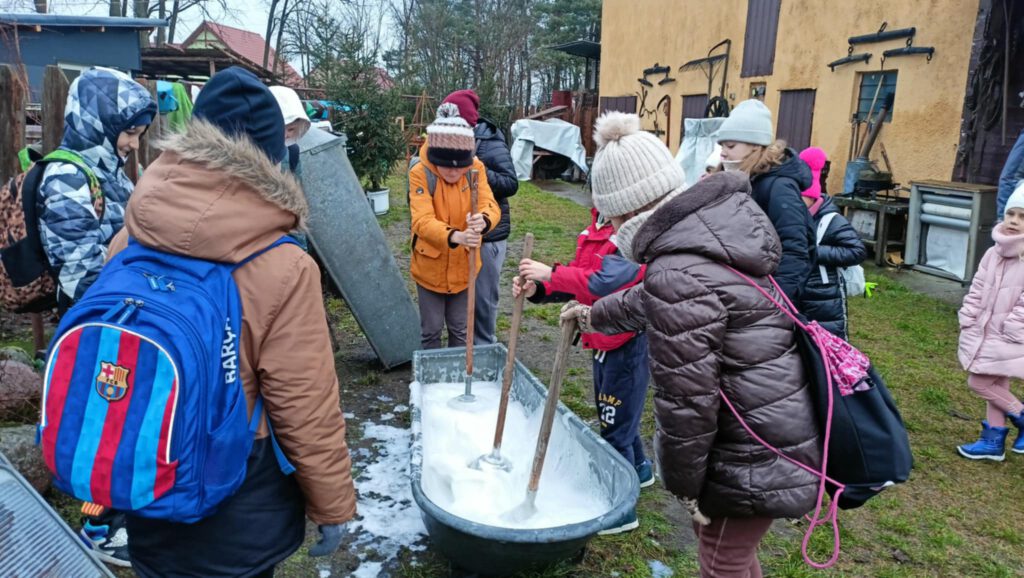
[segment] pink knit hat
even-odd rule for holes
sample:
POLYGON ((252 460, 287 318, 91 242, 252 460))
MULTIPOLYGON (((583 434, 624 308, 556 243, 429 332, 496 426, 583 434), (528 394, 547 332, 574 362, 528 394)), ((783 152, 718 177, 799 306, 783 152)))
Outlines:
POLYGON ((824 167, 827 160, 827 155, 823 150, 817 147, 810 147, 800 152, 799 157, 810 167, 812 174, 812 183, 810 187, 802 192, 802 196, 814 199, 820 199, 822 194, 820 182, 821 172, 824 167))

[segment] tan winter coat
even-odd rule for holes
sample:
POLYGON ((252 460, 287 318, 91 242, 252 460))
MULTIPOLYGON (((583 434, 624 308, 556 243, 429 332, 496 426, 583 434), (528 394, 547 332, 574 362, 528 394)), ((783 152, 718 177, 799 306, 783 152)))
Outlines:
MULTIPOLYGON (((257 391, 262 395, 278 441, 296 469, 295 475, 307 501, 307 517, 317 524, 340 524, 354 517, 356 502, 337 379, 322 299, 320 273, 313 259, 295 245, 282 245, 256 258, 234 272, 243 307, 241 371, 251 413, 257 391)), ((299 226, 307 211, 306 200, 295 177, 285 174, 252 144, 229 137, 212 125, 194 118, 185 133, 170 138, 163 154, 148 167, 127 208, 125 229, 111 242, 111 256, 126 247, 128 234, 144 245, 177 254, 230 263, 240 262, 299 226)), ((266 421, 262 422, 256 438, 267 437, 266 421)))

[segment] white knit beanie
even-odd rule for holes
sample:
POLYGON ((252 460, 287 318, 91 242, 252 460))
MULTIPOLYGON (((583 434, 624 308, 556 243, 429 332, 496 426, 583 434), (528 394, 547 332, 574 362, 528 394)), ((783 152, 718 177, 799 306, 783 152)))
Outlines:
POLYGON ((719 143, 732 141, 764 146, 770 146, 773 142, 773 136, 771 112, 760 100, 750 99, 741 102, 734 108, 715 134, 714 139, 719 143))
POLYGON ((1024 181, 1020 181, 1015 189, 1008 199, 1004 209, 1004 217, 1009 210, 1013 208, 1024 210, 1024 181))
POLYGON ((668 148, 656 136, 641 130, 639 117, 635 114, 609 112, 602 115, 595 124, 594 139, 599 148, 595 156, 591 173, 591 183, 594 207, 605 217, 617 217, 643 208, 662 198, 672 191, 685 186, 685 177, 682 169, 672 156, 668 148))

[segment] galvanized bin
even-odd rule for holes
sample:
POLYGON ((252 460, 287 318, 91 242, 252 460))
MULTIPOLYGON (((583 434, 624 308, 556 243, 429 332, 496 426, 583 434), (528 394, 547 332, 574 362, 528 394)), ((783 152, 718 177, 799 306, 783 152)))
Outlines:
POLYGON ((114 577, 103 564, 93 557, 81 540, 6 459, 0 452, 0 577, 73 577, 77 578, 114 577))
MULTIPOLYGON (((413 495, 419 507, 433 547, 445 555, 457 567, 486 576, 504 576, 525 570, 538 568, 578 556, 592 537, 599 531, 614 526, 636 503, 639 493, 639 481, 633 467, 576 415, 560 402, 554 428, 563 428, 571 439, 577 442, 592 459, 591 470, 612 505, 611 510, 599 517, 579 523, 538 530, 504 528, 476 523, 454 515, 440 508, 425 495, 422 486, 423 439, 420 398, 415 397, 410 400, 412 419, 412 445, 410 471, 413 495)), ((465 347, 415 352, 413 359, 413 377, 425 389, 436 383, 462 382, 465 370, 465 347)), ((525 366, 517 360, 511 395, 512 399, 521 403, 529 414, 542 410, 547 390, 525 366)), ((499 382, 508 351, 502 344, 474 347, 474 380, 499 382)))
POLYGON ((341 292, 352 313, 380 361, 388 369, 409 362, 413 352, 420 347, 419 315, 385 237, 347 156, 344 138, 313 127, 299 143, 301 151, 299 173, 310 210, 308 225, 310 241, 330 277, 341 292))

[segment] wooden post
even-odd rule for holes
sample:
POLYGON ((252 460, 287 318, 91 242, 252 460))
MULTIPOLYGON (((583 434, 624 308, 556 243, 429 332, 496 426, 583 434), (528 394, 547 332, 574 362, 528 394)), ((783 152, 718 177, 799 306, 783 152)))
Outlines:
MULTIPOLYGON (((139 153, 139 161, 143 167, 147 167, 151 163, 159 156, 160 152, 154 145, 163 137, 165 125, 165 117, 157 113, 151 124, 141 139, 139 153)), ((156 79, 141 81, 150 93, 155 103, 158 102, 157 83, 156 79)))
POLYGON ((69 89, 69 84, 66 77, 59 67, 51 65, 45 69, 42 108, 43 154, 47 154, 57 148, 62 141, 64 125, 64 115, 69 89))
POLYGON ((20 172, 20 164, 17 153, 24 147, 25 119, 25 89, 15 69, 3 63, 0 67, 0 183, 5 183, 20 172))

